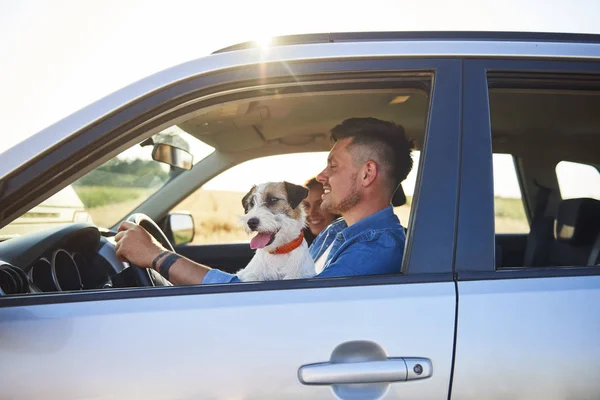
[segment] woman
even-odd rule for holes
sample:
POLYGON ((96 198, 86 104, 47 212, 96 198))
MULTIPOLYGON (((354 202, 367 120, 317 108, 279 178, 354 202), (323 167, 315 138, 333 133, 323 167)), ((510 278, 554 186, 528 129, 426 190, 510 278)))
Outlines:
POLYGON ((305 238, 309 246, 317 235, 333 221, 340 217, 339 215, 329 213, 321 210, 320 206, 322 202, 323 186, 313 177, 303 185, 309 189, 309 193, 307 197, 303 202, 307 217, 307 228, 304 230, 305 238))

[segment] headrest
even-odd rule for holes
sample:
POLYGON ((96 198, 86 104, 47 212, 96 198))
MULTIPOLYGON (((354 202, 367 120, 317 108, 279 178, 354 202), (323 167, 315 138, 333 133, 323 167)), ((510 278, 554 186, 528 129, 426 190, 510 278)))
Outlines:
POLYGON ((600 229, 600 201, 590 198, 578 198, 574 199, 563 200, 559 205, 555 226, 555 234, 557 241, 566 242, 576 245, 589 245, 593 243, 600 229))
POLYGON ((406 197, 401 184, 399 184, 397 188, 392 197, 392 206, 397 207, 406 204, 406 197))

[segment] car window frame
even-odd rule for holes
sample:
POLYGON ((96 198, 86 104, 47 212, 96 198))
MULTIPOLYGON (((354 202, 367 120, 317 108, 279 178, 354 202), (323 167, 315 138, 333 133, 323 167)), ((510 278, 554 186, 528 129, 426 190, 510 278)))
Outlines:
MULTIPOLYGON (((543 277, 559 277, 600 275, 600 268, 586 267, 567 267, 555 266, 528 268, 496 269, 495 257, 494 198, 492 163, 491 119, 488 88, 488 72, 554 73, 559 74, 587 73, 600 76, 600 61, 588 61, 574 60, 570 61, 493 58, 483 59, 465 60, 464 65, 463 111, 462 150, 460 202, 457 237, 457 253, 454 271, 459 281, 498 279, 519 279, 543 277), (478 170, 477 174, 469 173, 474 167, 478 170)), ((520 181, 526 213, 530 218, 531 202, 523 188, 523 182, 520 181)), ((516 165, 518 177, 520 166, 516 165)))
MULTIPOLYGON (((5 195, 0 202, 4 204, 14 194, 25 188, 40 190, 47 188, 48 170, 54 171, 67 163, 80 167, 79 161, 86 158, 89 162, 102 157, 101 152, 114 152, 122 148, 123 144, 142 139, 153 128, 174 120, 189 111, 183 105, 206 93, 214 93, 237 86, 246 87, 251 83, 266 82, 270 79, 281 80, 283 76, 295 80, 304 75, 328 74, 360 71, 365 74, 419 71, 435 73, 426 130, 419 168, 402 269, 402 274, 390 275, 234 284, 206 285, 192 285, 184 287, 136 288, 69 293, 54 293, 0 298, 0 307, 7 306, 178 295, 202 294, 262 290, 280 290, 432 282, 448 282, 453 280, 452 272, 457 221, 461 109, 461 60, 454 58, 413 58, 393 57, 367 59, 326 61, 322 60, 250 65, 193 78, 157 90, 151 94, 116 111, 97 124, 83 129, 69 142, 48 150, 9 178, 5 195), (31 188, 36 183, 43 188, 31 188), (32 180, 34 174, 41 175, 32 180), (432 252, 432 242, 436 247, 432 252)), ((210 105, 204 102, 199 108, 210 105)), ((72 172, 72 166, 66 169, 72 172)))

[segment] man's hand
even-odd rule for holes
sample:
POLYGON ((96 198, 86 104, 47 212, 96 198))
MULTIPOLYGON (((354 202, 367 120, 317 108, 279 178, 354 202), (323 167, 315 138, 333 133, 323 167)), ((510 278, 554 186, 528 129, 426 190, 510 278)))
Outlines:
POLYGON ((147 268, 152 268, 152 262, 161 252, 166 250, 161 244, 142 227, 131 222, 121 222, 118 228, 118 232, 115 237, 116 245, 116 255, 123 261, 127 261, 140 267, 147 268))
MULTIPOLYGON (((115 237, 116 243, 116 253, 119 259, 129 262, 143 268, 152 268, 152 261, 162 252, 166 250, 160 243, 143 228, 136 224, 129 222, 122 222, 118 228, 118 232, 115 237)), ((170 271, 166 274, 170 282, 176 285, 197 284, 201 284, 206 274, 210 269, 209 267, 199 264, 170 252, 170 257, 176 257, 175 263, 171 262, 170 271)), ((164 255, 157 264, 157 269, 159 269, 168 257, 164 255)))

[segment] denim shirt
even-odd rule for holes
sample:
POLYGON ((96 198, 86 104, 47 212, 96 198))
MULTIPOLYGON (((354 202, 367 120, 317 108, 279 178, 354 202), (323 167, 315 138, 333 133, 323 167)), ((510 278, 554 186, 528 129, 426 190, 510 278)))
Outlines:
POLYGON ((332 247, 325 262, 323 271, 315 277, 336 277, 396 273, 400 272, 405 243, 405 231, 398 218, 393 212, 393 206, 389 206, 349 226, 340 218, 330 225, 317 236, 310 247, 310 253, 313 260, 317 260, 333 242, 332 247))
MULTIPOLYGON (((335 221, 318 235, 313 242, 309 250, 314 261, 333 243, 323 269, 315 278, 400 273, 405 244, 405 231, 398 218, 393 212, 393 208, 389 206, 348 227, 342 218, 335 221)), ((205 275, 202 284, 240 282, 235 275, 212 269, 205 275)))

